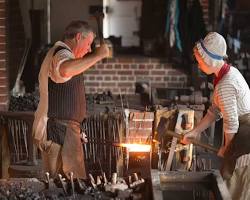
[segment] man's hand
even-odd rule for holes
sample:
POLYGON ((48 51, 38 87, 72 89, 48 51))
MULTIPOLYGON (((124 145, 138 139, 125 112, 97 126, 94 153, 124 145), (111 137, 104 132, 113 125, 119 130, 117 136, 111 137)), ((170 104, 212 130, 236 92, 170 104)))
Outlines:
POLYGON ((109 55, 109 50, 108 45, 104 43, 105 44, 101 44, 100 47, 99 46, 96 50, 96 54, 101 57, 104 58, 108 57, 109 55))
POLYGON ((87 143, 88 142, 87 137, 85 133, 86 132, 81 132, 81 137, 80 135, 82 143, 87 143))
POLYGON ((185 144, 189 144, 192 142, 189 140, 195 139, 198 135, 200 133, 196 132, 193 128, 193 130, 185 134, 184 135, 183 140, 182 138, 181 143, 185 144))
POLYGON ((222 157, 223 158, 227 148, 225 146, 221 146, 223 147, 220 147, 219 152, 218 150, 217 156, 222 157))

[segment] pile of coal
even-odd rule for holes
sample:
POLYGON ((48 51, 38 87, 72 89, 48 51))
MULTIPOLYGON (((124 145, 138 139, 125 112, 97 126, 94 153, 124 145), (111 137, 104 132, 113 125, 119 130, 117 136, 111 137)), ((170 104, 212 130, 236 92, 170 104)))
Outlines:
POLYGON ((9 111, 35 111, 38 105, 39 101, 39 95, 36 93, 27 93, 22 96, 11 96, 10 99, 9 107, 9 111))

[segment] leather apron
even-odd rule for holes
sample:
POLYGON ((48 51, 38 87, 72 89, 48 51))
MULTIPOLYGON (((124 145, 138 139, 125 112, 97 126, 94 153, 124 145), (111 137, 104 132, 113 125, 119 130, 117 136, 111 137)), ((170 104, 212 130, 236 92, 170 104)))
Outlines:
POLYGON ((222 165, 221 172, 223 178, 227 180, 230 179, 234 171, 237 159, 238 158, 243 155, 246 154, 250 153, 250 142, 249 144, 250 138, 250 114, 246 114, 244 115, 239 117, 239 127, 238 131, 233 138, 231 143, 225 153, 224 158, 222 165))
MULTIPOLYGON (((59 131, 59 134, 64 135, 63 141, 61 145, 62 145, 61 153, 62 161, 62 169, 65 175, 69 178, 69 173, 73 171, 74 178, 79 178, 86 179, 86 173, 84 160, 83 145, 81 141, 80 134, 81 130, 80 127, 80 123, 74 121, 68 120, 63 120, 53 119, 55 123, 52 123, 57 126, 57 130, 58 130, 58 126, 62 126, 61 130, 62 132, 59 131)), ((52 131, 53 133, 53 124, 52 127, 48 124, 48 131, 52 131)))

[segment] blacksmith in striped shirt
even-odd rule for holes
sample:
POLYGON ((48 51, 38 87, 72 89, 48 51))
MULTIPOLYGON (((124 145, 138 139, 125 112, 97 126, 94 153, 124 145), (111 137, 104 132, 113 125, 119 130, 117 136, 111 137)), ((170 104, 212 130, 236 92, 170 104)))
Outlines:
MULTIPOLYGON (((207 74, 215 74, 214 85, 214 93, 212 105, 205 116, 195 128, 184 136, 184 142, 188 143, 188 139, 195 137, 206 129, 217 119, 223 118, 224 143, 219 150, 218 155, 225 158, 221 169, 222 175, 225 180, 229 180, 229 186, 233 199, 238 199, 248 197, 247 199, 250 199, 250 194, 242 194, 246 196, 236 196, 240 193, 235 188, 233 183, 236 176, 243 173, 247 173, 249 177, 247 182, 250 182, 250 122, 250 92, 249 87, 241 73, 235 67, 231 66, 225 62, 227 46, 224 37, 215 32, 210 32, 204 39, 197 42, 193 50, 200 69, 207 74)), ((244 187, 239 182, 243 180, 237 179, 238 185, 243 191, 244 187)))

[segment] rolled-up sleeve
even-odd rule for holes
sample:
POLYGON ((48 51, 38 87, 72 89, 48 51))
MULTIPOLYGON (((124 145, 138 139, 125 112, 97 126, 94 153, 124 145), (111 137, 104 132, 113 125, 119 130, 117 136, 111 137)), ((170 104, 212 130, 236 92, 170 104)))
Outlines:
POLYGON ((210 114, 215 116, 215 120, 217 121, 221 119, 222 117, 222 115, 219 108, 213 103, 210 107, 209 107, 207 112, 210 114))
POLYGON ((71 77, 64 78, 66 77, 61 76, 60 71, 61 70, 59 70, 62 63, 68 60, 74 59, 74 55, 67 49, 63 49, 59 51, 53 56, 53 59, 51 67, 49 73, 50 78, 55 82, 58 83, 63 83, 71 79, 71 77))
POLYGON ((218 107, 220 108, 223 118, 223 126, 224 132, 229 133, 237 133, 239 126, 238 115, 237 106, 237 102, 236 91, 233 85, 231 84, 226 84, 219 88, 218 89, 217 93, 218 97, 218 107))

